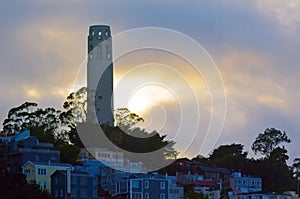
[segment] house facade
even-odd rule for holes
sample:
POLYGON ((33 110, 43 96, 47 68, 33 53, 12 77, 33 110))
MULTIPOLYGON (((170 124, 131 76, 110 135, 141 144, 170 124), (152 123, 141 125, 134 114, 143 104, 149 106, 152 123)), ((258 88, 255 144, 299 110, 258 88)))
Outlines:
POLYGON ((38 162, 49 162, 47 161, 56 162, 60 162, 60 152, 54 149, 53 145, 49 143, 40 143, 36 136, 30 136, 30 131, 24 131, 24 132, 9 137, 5 137, 1 139, 3 144, 6 148, 7 154, 6 156, 8 164, 8 171, 11 173, 22 173, 22 167, 28 160, 38 162))
POLYGON ((26 178, 27 182, 32 184, 34 183, 39 185, 41 189, 48 190, 50 193, 51 189, 51 180, 50 176, 57 170, 64 170, 71 169, 73 165, 61 163, 50 163, 52 162, 45 163, 29 161, 27 161, 22 167, 22 171, 26 176, 26 178))
POLYGON ((98 196, 97 179, 92 175, 86 172, 78 171, 74 171, 56 170, 51 176, 51 193, 54 199, 101 199, 98 196))
POLYGON ((243 193, 258 192, 262 191, 262 179, 258 177, 253 177, 245 175, 241 175, 243 174, 240 172, 234 172, 231 174, 230 183, 230 187, 233 191, 235 193, 243 193))
POLYGON ((114 195, 122 198, 133 199, 154 199, 152 198, 159 199, 184 199, 184 191, 183 187, 177 186, 176 183, 176 176, 167 176, 148 174, 133 174, 126 179, 124 179, 116 182, 116 191, 114 195))
POLYGON ((271 193, 243 193, 239 194, 234 194, 229 196, 229 199, 292 199, 292 195, 283 194, 271 193))

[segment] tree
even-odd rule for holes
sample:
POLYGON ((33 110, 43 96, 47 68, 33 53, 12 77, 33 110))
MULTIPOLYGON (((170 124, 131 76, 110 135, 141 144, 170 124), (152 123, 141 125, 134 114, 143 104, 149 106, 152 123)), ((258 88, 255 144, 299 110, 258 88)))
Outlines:
POLYGON ((243 151, 244 147, 242 144, 236 144, 234 143, 230 145, 222 145, 220 146, 212 152, 208 158, 211 166, 218 165, 218 166, 227 168, 230 170, 246 170, 245 166, 247 165, 247 155, 248 153, 243 151))
POLYGON ((23 174, 10 174, 6 173, 8 174, 2 175, 0 177, 0 199, 16 199, 20 198, 25 199, 33 199, 31 198, 38 199, 51 199, 51 195, 46 191, 44 191, 40 190, 38 185, 34 184, 28 184, 26 180, 26 176, 23 174))
POLYGON ((32 102, 26 102, 21 105, 17 107, 10 109, 8 113, 7 119, 4 120, 3 124, 3 128, 5 132, 14 131, 14 130, 18 131, 22 131, 23 130, 28 126, 29 126, 33 123, 35 123, 34 111, 32 110, 35 109, 37 106, 37 104, 32 102))
POLYGON ((138 115, 134 113, 132 113, 129 109, 125 108, 118 108, 115 112, 115 120, 116 126, 117 126, 123 129, 129 129, 133 127, 138 123, 142 121, 143 123, 144 121, 144 119, 138 115))
POLYGON ((293 169, 294 172, 296 176, 299 176, 300 174, 300 158, 295 158, 292 165, 293 169))
POLYGON ((248 153, 247 152, 243 152, 244 146, 241 144, 236 144, 234 143, 230 145, 222 145, 220 146, 211 153, 209 157, 210 160, 215 160, 219 158, 221 158, 227 155, 231 155, 237 157, 241 157, 246 158, 248 153))
POLYGON ((194 191, 194 189, 195 185, 193 184, 184 184, 184 199, 208 199, 208 196, 207 196, 200 192, 200 193, 194 191))
POLYGON ((24 130, 26 130, 33 126, 38 126, 44 131, 52 131, 58 133, 60 129, 59 126, 60 126, 60 122, 59 117, 61 113, 62 112, 53 108, 48 108, 44 109, 38 108, 38 104, 36 103, 30 102, 26 102, 15 108, 10 109, 8 113, 7 119, 4 120, 3 124, 3 128, 4 132, 18 131, 20 132, 24 130))
POLYGON ((266 156, 270 156, 271 152, 278 146, 283 143, 290 143, 291 141, 284 131, 281 131, 274 128, 268 128, 263 132, 265 133, 260 133, 256 138, 251 147, 251 148, 257 155, 257 152, 261 153, 261 154, 266 156))
POLYGON ((72 144, 70 144, 63 142, 59 142, 61 143, 56 143, 56 149, 60 151, 60 156, 61 162, 66 163, 72 164, 72 165, 76 164, 77 161, 79 156, 80 150, 80 148, 79 147, 72 144))
POLYGON ((293 162, 293 165, 292 165, 294 177, 296 178, 297 184, 297 193, 299 197, 299 187, 300 171, 300 158, 295 158, 293 162))
POLYGON ((62 122, 65 122, 68 126, 72 126, 72 127, 76 126, 77 123, 81 123, 86 121, 87 109, 87 89, 86 87, 82 87, 82 88, 75 92, 73 92, 67 96, 66 100, 63 105, 63 107, 66 111, 61 119, 66 119, 62 122))

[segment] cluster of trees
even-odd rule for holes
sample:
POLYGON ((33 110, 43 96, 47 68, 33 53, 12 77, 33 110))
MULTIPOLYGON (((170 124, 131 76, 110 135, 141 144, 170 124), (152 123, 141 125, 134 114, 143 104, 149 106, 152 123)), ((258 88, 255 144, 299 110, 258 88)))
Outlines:
MULTIPOLYGON (((11 109, 3 123, 3 132, 30 130, 32 136, 37 136, 40 141, 53 143, 55 148, 61 152, 61 162, 75 164, 80 151, 84 146, 77 132, 77 126, 85 123, 87 112, 87 88, 84 87, 68 95, 63 105, 64 110, 58 110, 54 108, 40 108, 37 103, 30 102, 26 102, 19 106, 11 109)), ((114 144, 122 149, 132 152, 139 153, 143 153, 155 151, 163 147, 166 147, 162 152, 160 161, 175 158, 178 154, 174 147, 175 142, 166 140, 166 135, 161 135, 155 131, 149 133, 143 129, 139 128, 136 124, 143 121, 143 118, 134 113, 132 113, 126 108, 119 108, 115 112, 116 127, 102 127, 106 135, 114 144)))
POLYGON ((298 158, 293 166, 288 166, 287 161, 289 159, 288 152, 284 147, 284 143, 290 143, 291 141, 285 132, 272 128, 267 128, 263 133, 259 133, 251 147, 255 154, 260 153, 261 157, 257 159, 247 157, 248 153, 244 151, 244 146, 240 144, 222 145, 217 148, 210 154, 208 158, 197 157, 192 160, 201 162, 205 165, 223 167, 233 171, 241 171, 246 174, 254 176, 260 176, 263 180, 263 190, 269 192, 281 192, 291 190, 296 190, 296 186, 297 184, 294 171, 300 166, 298 158))

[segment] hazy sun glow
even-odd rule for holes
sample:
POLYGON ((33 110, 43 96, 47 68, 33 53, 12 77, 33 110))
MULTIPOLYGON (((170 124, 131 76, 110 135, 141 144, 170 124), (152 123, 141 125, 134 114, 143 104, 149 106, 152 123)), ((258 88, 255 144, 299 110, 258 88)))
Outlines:
POLYGON ((130 97, 128 102, 128 106, 129 110, 142 115, 143 114, 147 114, 154 106, 167 104, 168 102, 176 100, 174 95, 167 89, 162 86, 158 85, 148 85, 140 87, 134 91, 130 97))
POLYGON ((24 87, 24 89, 25 93, 28 98, 39 99, 41 97, 39 91, 35 88, 28 87, 24 87))

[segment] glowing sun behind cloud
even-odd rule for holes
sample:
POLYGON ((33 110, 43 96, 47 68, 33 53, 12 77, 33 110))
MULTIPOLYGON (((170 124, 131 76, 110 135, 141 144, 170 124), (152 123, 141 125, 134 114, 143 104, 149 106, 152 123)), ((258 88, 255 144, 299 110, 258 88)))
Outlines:
POLYGON ((149 128, 149 130, 157 130, 159 131, 164 128, 167 119, 167 107, 171 104, 175 104, 178 100, 173 92, 163 86, 158 84, 147 84, 142 86, 141 86, 134 90, 129 98, 128 103, 128 107, 131 111, 140 115, 144 119, 144 123, 139 125, 145 128, 149 128), (153 115, 156 118, 152 118, 153 115))

